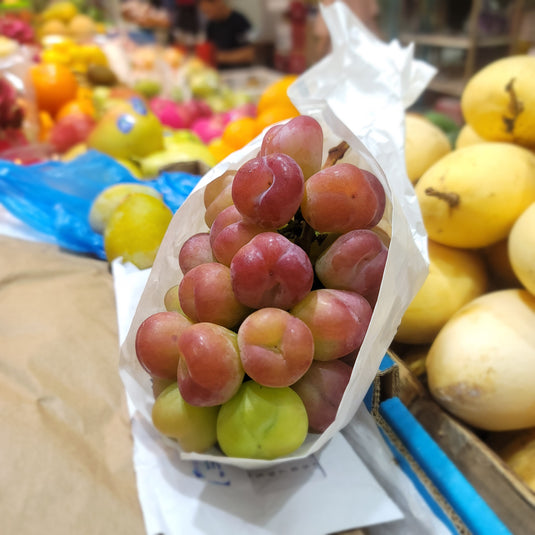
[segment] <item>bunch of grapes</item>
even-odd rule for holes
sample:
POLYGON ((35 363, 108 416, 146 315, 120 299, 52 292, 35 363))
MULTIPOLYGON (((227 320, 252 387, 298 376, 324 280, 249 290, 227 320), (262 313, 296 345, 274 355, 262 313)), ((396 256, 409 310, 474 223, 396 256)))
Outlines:
POLYGON ((323 433, 334 420, 376 305, 388 252, 388 237, 377 228, 386 208, 385 190, 375 175, 343 159, 349 148, 344 141, 329 151, 323 162, 324 135, 320 124, 311 116, 299 116, 284 124, 272 126, 265 134, 258 155, 211 181, 204 190, 205 221, 210 231, 193 234, 182 244, 177 261, 177 282, 181 270, 182 279, 166 291, 163 310, 149 315, 136 330, 135 349, 139 362, 161 388, 155 391, 156 398, 152 411, 153 424, 162 434, 176 439, 185 451, 203 452, 216 445, 227 456, 275 460, 296 450, 303 444, 308 433, 323 433))

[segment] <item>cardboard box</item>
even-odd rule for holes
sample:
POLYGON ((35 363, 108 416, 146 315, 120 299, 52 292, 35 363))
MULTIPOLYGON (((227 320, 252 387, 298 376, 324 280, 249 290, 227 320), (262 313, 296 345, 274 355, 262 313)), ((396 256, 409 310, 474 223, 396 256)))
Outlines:
POLYGON ((367 401, 380 427, 393 444, 401 450, 402 462, 407 462, 415 470, 417 482, 442 511, 438 511, 461 533, 511 533, 515 535, 532 534, 535 523, 535 495, 507 466, 491 448, 472 430, 442 409, 432 398, 424 385, 395 354, 389 353, 385 359, 367 401), (440 450, 433 450, 433 442, 440 450))

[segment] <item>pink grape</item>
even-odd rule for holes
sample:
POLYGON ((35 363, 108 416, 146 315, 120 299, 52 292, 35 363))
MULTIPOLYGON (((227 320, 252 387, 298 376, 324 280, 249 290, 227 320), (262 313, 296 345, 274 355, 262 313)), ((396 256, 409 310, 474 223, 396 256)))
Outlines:
POLYGON ((180 306, 184 314, 194 322, 212 322, 228 328, 232 328, 243 320, 248 314, 250 310, 236 299, 232 286, 230 268, 220 263, 213 262, 199 265, 187 272, 181 281, 178 290, 180 306))
POLYGON ((359 348, 363 341, 371 320, 372 312, 371 306, 365 298, 354 292, 342 290, 320 288, 308 294, 297 304, 289 312, 306 323, 313 334, 315 347, 314 359, 324 361, 336 359, 344 356, 359 348))
POLYGON ((255 236, 265 230, 249 221, 245 220, 234 205, 232 205, 221 212, 214 221, 210 230, 210 241, 213 254, 216 260, 224 265, 229 266, 234 255, 238 250, 255 236))
POLYGON ((315 264, 315 270, 316 274, 325 287, 353 291, 364 296, 373 307, 376 302, 388 254, 388 250, 376 233, 370 230, 358 229, 346 233, 341 236, 320 255, 315 264))
POLYGON ((386 203, 386 198, 383 186, 373 174, 349 163, 339 163, 323 169, 310 177, 306 182, 301 209, 303 217, 313 229, 319 232, 334 232, 343 233, 360 228, 369 228, 375 226, 382 218, 386 203))
POLYGON ((305 297, 312 287, 314 276, 312 265, 305 251, 280 234, 273 232, 264 232, 254 237, 234 255, 230 267, 232 286, 235 295, 239 302, 250 308, 274 307, 284 309, 289 309, 305 297))
POLYGON ((301 378, 309 368, 312 362, 314 353, 314 341, 311 331, 305 323, 287 312, 278 308, 266 307, 251 313, 240 326, 238 332, 238 344, 241 360, 246 374, 253 380, 262 385, 272 387, 283 387, 291 385, 301 378))
POLYGON ((349 382, 353 367, 338 359, 329 361, 314 361, 302 378, 292 385, 292 389, 299 395, 305 405, 309 422, 309 431, 315 433, 323 433, 334 420, 345 390, 349 382))
POLYGON ((175 380, 179 356, 178 345, 178 339, 180 335, 192 322, 183 315, 174 311, 164 311, 155 313, 147 317, 140 325, 137 330, 135 340, 135 349, 136 355, 141 365, 148 373, 157 378, 175 380))
POLYGON ((300 205, 303 196, 304 186, 304 179, 302 170, 292 157, 283 154, 277 153, 253 158, 242 165, 237 171, 232 184, 232 199, 239 212, 246 218, 257 225, 267 230, 274 230, 283 226, 293 217, 300 205))
POLYGON ((323 132, 320 124, 314 118, 305 115, 301 115, 294 118, 282 125, 274 125, 265 133, 260 150, 260 155, 264 156, 275 153, 283 153, 292 157, 302 169, 305 180, 315 173, 319 171, 321 167, 323 154, 323 132))
POLYGON ((206 232, 191 235, 183 244, 180 249, 178 258, 180 268, 183 274, 187 273, 192 268, 204 263, 215 261, 210 242, 210 235, 206 232))
POLYGON ((177 371, 177 381, 180 392, 184 400, 191 405, 200 406, 215 406, 226 402, 237 392, 244 378, 244 373, 239 354, 236 333, 219 325, 206 322, 193 324, 183 331, 178 340, 179 360, 177 371))

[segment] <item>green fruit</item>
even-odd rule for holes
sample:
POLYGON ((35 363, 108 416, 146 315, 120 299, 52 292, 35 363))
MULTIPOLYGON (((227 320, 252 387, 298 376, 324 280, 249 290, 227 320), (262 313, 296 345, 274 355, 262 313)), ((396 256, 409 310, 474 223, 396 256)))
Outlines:
POLYGON ((301 399, 290 387, 276 388, 264 387, 253 381, 245 381, 235 396, 221 406, 217 421, 217 438, 220 447, 227 456, 260 459, 275 459, 291 453, 300 447, 306 438, 308 430, 308 419, 305 407, 301 399))
POLYGON ((170 132, 164 136, 164 145, 165 149, 171 149, 185 142, 194 142, 202 144, 202 142, 196 133, 189 129, 177 129, 170 132))
POLYGON ((162 89, 160 82, 150 79, 141 79, 134 83, 133 88, 134 90, 144 96, 144 97, 149 99, 158 95, 159 95, 162 89))
POLYGON ((171 88, 171 92, 170 96, 171 100, 173 100, 177 102, 182 102, 184 99, 184 91, 181 87, 175 86, 171 88))
POLYGON ((119 102, 112 108, 105 112, 88 137, 87 144, 90 148, 100 151, 113 157, 127 160, 144 157, 152 153, 163 149, 164 145, 163 138, 163 127, 160 121, 147 107, 140 97, 135 97, 119 102))
POLYGON ((138 161, 143 178, 152 178, 158 176, 162 169, 173 164, 189 162, 202 162, 209 167, 213 167, 216 163, 214 157, 206 146, 199 142, 193 141, 185 141, 174 144, 170 144, 168 149, 163 151, 155 152, 144 158, 138 161))
POLYGON ((183 400, 176 382, 163 389, 156 399, 151 414, 154 427, 164 435, 176 439, 182 449, 187 452, 196 452, 201 453, 206 451, 216 443, 216 425, 219 406, 211 407, 200 407, 191 405, 183 400))

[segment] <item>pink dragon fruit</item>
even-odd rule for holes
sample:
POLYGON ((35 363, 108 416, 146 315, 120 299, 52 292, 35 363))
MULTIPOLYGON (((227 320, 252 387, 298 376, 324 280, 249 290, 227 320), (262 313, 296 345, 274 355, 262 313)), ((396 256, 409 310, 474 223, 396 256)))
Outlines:
POLYGON ((5 16, 0 17, 0 34, 21 44, 34 44, 35 36, 33 28, 26 22, 18 18, 4 15, 5 16))

